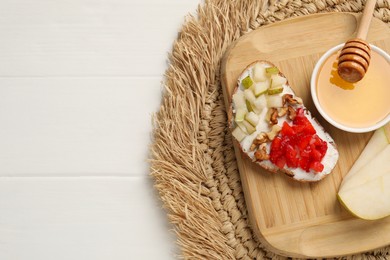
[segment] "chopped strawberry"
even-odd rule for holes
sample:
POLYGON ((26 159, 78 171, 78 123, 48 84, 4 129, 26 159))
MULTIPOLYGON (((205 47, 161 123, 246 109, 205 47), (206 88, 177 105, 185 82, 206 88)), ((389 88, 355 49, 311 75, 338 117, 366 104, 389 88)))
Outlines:
POLYGON ((312 139, 312 136, 310 135, 303 135, 305 136, 301 137, 300 142, 298 144, 299 148, 302 150, 306 148, 309 144, 312 139))
POLYGON ((304 129, 302 131, 306 134, 310 134, 312 135, 316 133, 316 131, 311 123, 307 124, 305 124, 304 129))
POLYGON ((271 150, 274 150, 272 149, 276 150, 280 149, 282 139, 280 138, 282 137, 277 136, 277 138, 276 136, 272 142, 271 146, 271 150))
POLYGON ((296 125, 306 125, 307 121, 308 122, 310 123, 306 117, 305 118, 304 112, 302 108, 298 108, 296 112, 297 112, 295 119, 293 120, 293 124, 296 125))
POLYGON ((305 150, 300 150, 300 157, 305 158, 309 158, 310 156, 310 149, 303 149, 305 150))
POLYGON ((321 159, 325 156, 327 149, 327 143, 321 139, 320 138, 318 135, 314 135, 313 137, 313 141, 310 142, 314 144, 316 150, 318 150, 321 154, 321 159))
POLYGON ((283 169, 286 163, 286 159, 284 157, 280 157, 276 160, 276 164, 275 162, 276 166, 277 166, 281 169, 283 169))
POLYGON ((286 161, 288 166, 290 167, 294 167, 294 168, 298 166, 298 161, 297 152, 291 145, 287 145, 285 153, 286 161))
POLYGON ((321 163, 317 161, 315 161, 310 164, 310 168, 316 172, 322 172, 324 168, 324 165, 321 163))
POLYGON ((309 158, 302 157, 301 159, 300 157, 299 163, 299 167, 308 172, 309 171, 310 163, 309 158))
POLYGON ((292 136, 296 134, 296 133, 292 127, 285 121, 283 124, 282 128, 280 133, 283 135, 288 136, 292 136))
POLYGON ((282 141, 281 137, 277 136, 278 137, 275 137, 271 144, 270 153, 270 159, 272 163, 276 164, 277 159, 282 156, 283 156, 283 153, 281 149, 281 141, 282 141))
POLYGON ((320 161, 322 159, 322 155, 321 152, 316 149, 312 149, 310 153, 310 158, 311 156, 312 160, 316 161, 320 161))
POLYGON ((297 133, 302 133, 302 132, 305 127, 304 125, 292 125, 293 130, 297 133))
POLYGON ((322 144, 322 140, 320 139, 318 135, 314 134, 312 138, 311 144, 313 144, 317 146, 317 145, 321 145, 322 144))
POLYGON ((317 148, 321 153, 322 156, 321 159, 324 157, 327 151, 327 149, 328 147, 326 142, 324 142, 321 146, 317 148))
POLYGON ((279 135, 271 142, 270 161, 280 168, 284 168, 286 166, 294 168, 298 167, 308 172, 312 170, 315 172, 321 172, 324 167, 320 160, 325 156, 327 149, 327 143, 320 138, 316 133, 316 131, 311 123, 305 115, 304 109, 300 108, 297 111, 297 115, 291 124, 284 122, 279 135))

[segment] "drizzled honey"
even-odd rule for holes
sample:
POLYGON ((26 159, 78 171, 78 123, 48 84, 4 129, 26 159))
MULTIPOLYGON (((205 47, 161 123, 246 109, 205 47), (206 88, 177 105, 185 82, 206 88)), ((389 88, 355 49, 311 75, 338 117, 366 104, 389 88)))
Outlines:
POLYGON ((371 51, 371 61, 367 72, 362 80, 356 83, 350 83, 343 80, 337 73, 337 60, 339 53, 335 53, 328 58, 324 63, 317 79, 317 94, 319 102, 324 111, 335 121, 343 125, 350 127, 368 127, 377 123, 386 117, 390 112, 390 65, 387 60, 374 51, 371 51))

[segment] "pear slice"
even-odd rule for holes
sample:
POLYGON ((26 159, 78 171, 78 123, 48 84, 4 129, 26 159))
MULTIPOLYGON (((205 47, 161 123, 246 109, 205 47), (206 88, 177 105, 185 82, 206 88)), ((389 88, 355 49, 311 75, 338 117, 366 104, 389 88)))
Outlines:
POLYGON ((249 75, 248 76, 244 78, 241 82, 241 83, 245 89, 247 89, 249 88, 253 85, 253 81, 249 75))
POLYGON ((346 182, 344 184, 338 195, 340 201, 351 213, 360 218, 373 220, 382 218, 390 215, 390 165, 389 161, 390 155, 390 145, 387 145, 385 149, 384 149, 358 171, 346 182))
POLYGON ((386 124, 383 128, 384 131, 386 136, 389 143, 390 145, 390 123, 386 124))
POLYGON ((235 120, 236 122, 240 122, 244 121, 245 117, 245 116, 247 113, 246 107, 245 109, 241 108, 238 108, 236 112, 235 120))
POLYGON ((271 88, 276 88, 283 85, 287 83, 287 79, 285 77, 278 75, 272 75, 271 78, 271 88))
POLYGON ((243 122, 236 122, 237 126, 246 134, 248 135, 248 133, 246 127, 243 122))
POLYGON ((267 79, 266 81, 256 83, 253 90, 256 97, 258 97, 263 94, 266 93, 270 85, 270 83, 267 79))
POLYGON ((237 126, 232 132, 233 137, 235 137, 240 143, 247 135, 241 128, 237 126))
POLYGON ((366 182, 363 184, 338 195, 339 199, 342 203, 351 213, 360 218, 369 220, 373 220, 383 218, 390 215, 390 171, 387 174, 379 176, 379 177, 366 182))
POLYGON ((267 107, 267 99, 265 95, 262 95, 257 98, 256 99, 254 103, 254 105, 257 109, 261 111, 265 108, 267 107))
POLYGON ((283 87, 282 85, 278 85, 280 86, 269 88, 267 91, 268 95, 273 95, 278 94, 283 92, 283 87))
POLYGON ((390 158, 390 124, 375 131, 369 142, 349 172, 344 178, 338 193, 338 197, 341 203, 353 214, 358 217, 365 219, 378 219, 390 215, 390 163, 388 162, 390 158))
POLYGON ((245 119, 247 121, 253 126, 256 127, 257 123, 258 125, 259 118, 257 114, 253 112, 250 112, 246 114, 245 119))
POLYGON ((246 105, 248 112, 253 112, 254 110, 252 105, 247 99, 246 101, 246 105))
POLYGON ((261 82, 266 80, 267 78, 265 69, 263 65, 259 63, 257 63, 253 66, 253 70, 252 72, 253 76, 253 80, 256 82, 261 82))
POLYGON ((344 186, 348 181, 350 179, 365 165, 370 161, 385 148, 390 142, 386 137, 385 130, 385 128, 381 128, 377 130, 376 130, 363 151, 354 164, 348 173, 344 178, 342 184, 341 182, 340 190, 342 190, 344 186))
POLYGON ((268 108, 276 108, 283 107, 283 99, 281 95, 269 95, 267 98, 267 104, 268 108))
POLYGON ((245 120, 242 122, 245 127, 246 127, 246 132, 247 130, 248 134, 251 134, 255 132, 256 130, 256 129, 252 124, 245 120))
POLYGON ((339 193, 346 191, 362 184, 377 177, 382 174, 385 174, 386 170, 390 175, 390 165, 389 161, 390 157, 390 145, 387 145, 385 149, 384 149, 366 164, 359 169, 352 177, 345 182, 343 186, 339 191, 339 193))
POLYGON ((276 67, 269 67, 265 69, 267 76, 269 76, 269 77, 273 75, 279 74, 279 69, 276 67))
POLYGON ((246 106, 245 97, 243 92, 236 92, 233 96, 233 102, 235 106, 236 109, 241 108, 245 108, 246 106))
POLYGON ((247 100, 251 103, 253 104, 255 102, 256 98, 256 97, 251 89, 247 89, 244 91, 244 95, 246 99, 247 100))

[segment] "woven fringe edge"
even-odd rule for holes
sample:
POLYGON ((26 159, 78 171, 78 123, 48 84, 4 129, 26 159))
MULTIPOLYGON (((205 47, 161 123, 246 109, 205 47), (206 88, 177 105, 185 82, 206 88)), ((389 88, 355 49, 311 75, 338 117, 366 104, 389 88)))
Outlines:
MULTIPOLYGON (((230 44, 241 36, 261 26, 288 18, 315 13, 340 11, 357 12, 361 11, 365 1, 310 0, 278 0, 260 1, 238 0, 234 1, 208 0, 198 7, 196 16, 188 16, 174 44, 169 60, 169 67, 165 74, 165 90, 159 112, 154 117, 153 143, 151 147, 151 175, 177 237, 181 251, 180 258, 191 259, 286 259, 271 252, 258 242, 250 228, 230 136, 226 128, 226 117, 219 78, 219 70, 221 58, 230 44)), ((366 253, 339 259, 385 259, 389 256, 390 246, 366 253)), ((379 0, 374 16, 388 23, 390 19, 389 1, 379 0)))

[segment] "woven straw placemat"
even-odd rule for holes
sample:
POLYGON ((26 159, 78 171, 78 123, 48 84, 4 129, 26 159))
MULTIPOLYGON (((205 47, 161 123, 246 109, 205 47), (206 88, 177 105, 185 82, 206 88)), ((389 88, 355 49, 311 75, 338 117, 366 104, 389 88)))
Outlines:
MULTIPOLYGON (((230 44, 241 36, 261 26, 291 17, 323 12, 361 12, 366 1, 324 0, 207 0, 198 8, 196 16, 189 16, 183 26, 173 47, 164 81, 165 89, 160 110, 154 117, 154 138, 151 150, 152 155, 151 164, 152 177, 176 234, 181 251, 179 257, 187 259, 284 259, 265 248, 254 235, 250 227, 246 206, 235 159, 230 133, 227 128, 227 122, 219 75, 221 58, 230 44)), ((383 259, 390 258, 390 246, 382 249, 354 256, 345 257, 342 259, 383 259)), ((390 0, 378 0, 374 16, 387 23, 390 19, 390 0)))

